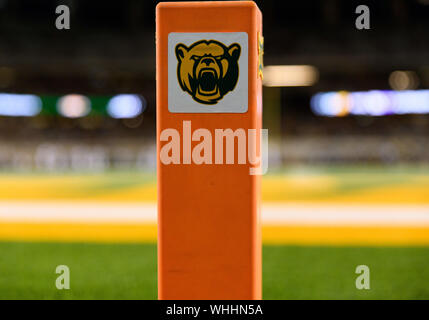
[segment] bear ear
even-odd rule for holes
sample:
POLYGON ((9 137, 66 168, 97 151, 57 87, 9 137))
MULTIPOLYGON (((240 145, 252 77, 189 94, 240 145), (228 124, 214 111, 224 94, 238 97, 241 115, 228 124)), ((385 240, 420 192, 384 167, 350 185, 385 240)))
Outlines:
POLYGON ((177 59, 180 61, 182 60, 185 54, 186 53, 188 52, 188 48, 183 44, 177 44, 175 48, 175 51, 177 59))
POLYGON ((231 45, 230 45, 227 50, 230 56, 236 60, 238 61, 239 57, 240 57, 241 49, 240 45, 236 43, 235 43, 231 45))

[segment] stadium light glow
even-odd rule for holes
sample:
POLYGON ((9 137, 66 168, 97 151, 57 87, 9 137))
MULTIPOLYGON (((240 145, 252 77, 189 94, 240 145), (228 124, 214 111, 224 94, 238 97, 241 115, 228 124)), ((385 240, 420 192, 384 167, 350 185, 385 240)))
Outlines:
POLYGON ((35 116, 41 112, 42 106, 42 102, 39 96, 28 94, 13 94, 1 93, 0 96, 0 116, 23 117, 30 117, 35 116))
POLYGON ((317 82, 319 74, 317 69, 315 67, 307 65, 273 65, 264 67, 263 74, 263 85, 270 87, 287 87, 306 86, 310 86, 317 82))
POLYGON ((392 89, 395 90, 406 90, 415 89, 418 87, 419 83, 419 79, 417 75, 414 71, 399 71, 399 70, 391 73, 389 77, 389 83, 392 89))
POLYGON ((60 114, 65 117, 70 118, 78 118, 83 117, 89 114, 91 110, 91 104, 90 99, 85 96, 77 94, 71 94, 62 97, 58 100, 57 105, 57 109, 60 114))
POLYGON ((109 115, 113 118, 120 119, 134 118, 141 114, 144 110, 146 106, 146 100, 142 97, 138 95, 134 94, 121 94, 115 96, 109 100, 107 107, 107 111, 109 115))
POLYGON ((344 91, 336 92, 329 92, 319 93, 313 96, 311 100, 311 108, 316 115, 334 117, 349 115, 357 115, 380 116, 394 114, 425 114, 429 113, 429 90, 406 90, 402 91, 378 90, 370 90, 372 91, 354 92, 348 92, 344 91))

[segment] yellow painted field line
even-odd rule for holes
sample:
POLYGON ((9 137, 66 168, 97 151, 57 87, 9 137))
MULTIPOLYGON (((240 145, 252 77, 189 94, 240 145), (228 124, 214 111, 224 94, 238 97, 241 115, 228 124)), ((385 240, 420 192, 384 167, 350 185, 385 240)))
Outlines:
MULTIPOLYGON (((410 227, 392 226, 388 227, 378 226, 295 226, 276 225, 276 226, 263 226, 263 243, 268 244, 276 244, 283 245, 287 244, 310 245, 391 245, 409 246, 420 245, 429 246, 429 227, 410 227)), ((133 242, 156 243, 157 229, 156 224, 140 224, 94 223, 89 224, 77 223, 22 223, 0 222, 0 240, 7 241, 48 241, 71 242, 116 242, 129 243, 133 242)))
POLYGON ((263 242, 266 244, 286 244, 325 245, 393 245, 405 246, 420 245, 426 246, 429 245, 429 226, 421 227, 385 226, 307 226, 263 226, 263 242))
POLYGON ((18 240, 39 241, 92 242, 156 242, 157 234, 157 226, 154 224, 140 224, 96 223, 87 224, 82 223, 0 223, 0 240, 18 240))

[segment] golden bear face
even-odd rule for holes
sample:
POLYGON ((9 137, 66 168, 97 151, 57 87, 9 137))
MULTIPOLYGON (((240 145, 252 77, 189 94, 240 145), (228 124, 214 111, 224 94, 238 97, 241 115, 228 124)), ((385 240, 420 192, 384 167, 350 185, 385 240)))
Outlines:
POLYGON ((238 62, 242 48, 236 42, 228 47, 216 40, 200 40, 188 47, 183 44, 177 44, 175 48, 176 56, 178 60, 178 66, 177 71, 178 81, 182 90, 190 94, 195 101, 205 104, 215 104, 224 97, 224 95, 233 90, 237 83, 239 75, 239 69, 238 62))

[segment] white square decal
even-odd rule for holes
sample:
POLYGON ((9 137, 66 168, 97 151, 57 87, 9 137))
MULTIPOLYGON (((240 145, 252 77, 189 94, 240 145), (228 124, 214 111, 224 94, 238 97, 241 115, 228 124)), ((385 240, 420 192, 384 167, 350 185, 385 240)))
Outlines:
POLYGON ((193 33, 175 33, 169 33, 168 42, 168 110, 173 113, 245 113, 248 109, 248 36, 246 32, 193 33))

